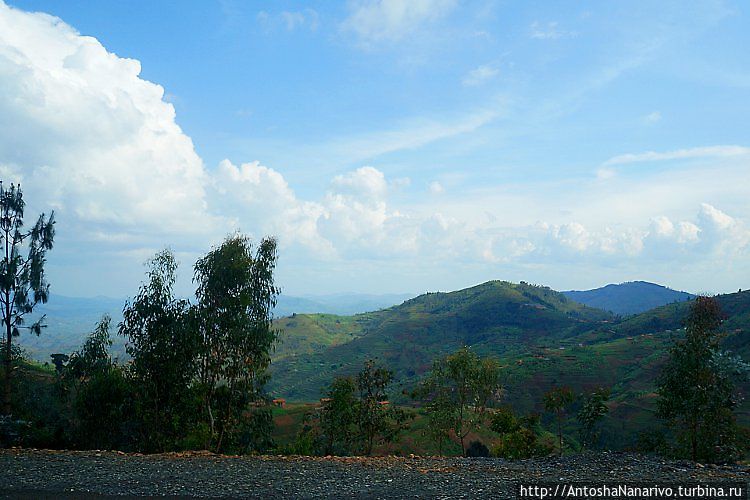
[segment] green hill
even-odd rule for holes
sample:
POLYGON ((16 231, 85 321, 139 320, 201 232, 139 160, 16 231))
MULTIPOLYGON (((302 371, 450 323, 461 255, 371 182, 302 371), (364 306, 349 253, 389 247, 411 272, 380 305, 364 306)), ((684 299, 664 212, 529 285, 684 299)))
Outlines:
MULTIPOLYGON (((604 385, 612 388, 611 414, 603 436, 610 447, 633 447, 639 430, 659 424, 653 414, 655 406, 655 382, 673 337, 682 335, 683 322, 690 302, 668 304, 622 320, 606 312, 581 305, 548 288, 494 281, 456 292, 426 294, 389 309, 357 316, 303 315, 280 320, 282 344, 272 366, 271 393, 295 401, 310 401, 318 398, 334 376, 355 374, 367 358, 378 358, 394 371, 397 389, 393 395, 397 401, 408 402, 408 398, 399 392, 411 389, 431 366, 433 359, 469 344, 480 354, 497 356, 504 367, 506 401, 522 412, 542 412, 542 394, 554 385, 569 385, 579 394, 604 385)), ((750 360, 750 291, 717 296, 726 317, 721 329, 725 336, 724 347, 750 360)), ((750 402, 746 401, 739 411, 741 422, 750 423, 750 402)))
POLYGON ((614 320, 612 314, 576 303, 550 288, 525 284, 493 281, 455 292, 425 294, 388 309, 347 318, 321 315, 296 315, 292 324, 288 319, 280 320, 282 347, 272 368, 271 391, 293 400, 316 399, 334 376, 355 373, 367 358, 378 357, 395 371, 397 379, 404 385, 424 374, 430 367, 435 358, 465 345, 476 346, 480 352, 499 354, 526 349, 532 345, 555 345, 565 338, 572 337, 614 320), (342 325, 352 324, 348 341, 342 343, 342 325), (305 347, 300 338, 315 339, 315 347, 305 347))

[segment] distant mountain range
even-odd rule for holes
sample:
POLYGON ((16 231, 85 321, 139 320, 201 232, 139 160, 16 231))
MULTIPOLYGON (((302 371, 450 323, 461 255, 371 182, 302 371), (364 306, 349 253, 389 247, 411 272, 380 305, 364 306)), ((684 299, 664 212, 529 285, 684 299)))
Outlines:
POLYGON ((678 291, 653 283, 642 281, 635 281, 618 284, 610 284, 600 288, 584 291, 567 291, 561 292, 569 298, 583 304, 622 315, 637 314, 669 303, 686 301, 692 299, 694 295, 686 292, 678 291))

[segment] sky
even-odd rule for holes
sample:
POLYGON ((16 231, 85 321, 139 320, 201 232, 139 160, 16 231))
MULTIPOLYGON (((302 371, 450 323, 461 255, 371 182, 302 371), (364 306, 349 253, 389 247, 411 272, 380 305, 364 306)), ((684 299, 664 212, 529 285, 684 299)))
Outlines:
POLYGON ((393 293, 454 290, 493 279, 539 283, 558 289, 585 289, 632 280, 645 280, 692 292, 730 292, 750 285, 750 4, 739 1, 651 2, 448 0, 255 1, 88 1, 0 0, 0 179, 22 183, 29 219, 54 209, 58 234, 46 265, 53 295, 132 297, 145 276, 144 262, 159 249, 172 248, 180 262, 178 292, 190 294, 193 262, 236 230, 256 240, 272 234, 280 242, 276 279, 284 294, 393 293))

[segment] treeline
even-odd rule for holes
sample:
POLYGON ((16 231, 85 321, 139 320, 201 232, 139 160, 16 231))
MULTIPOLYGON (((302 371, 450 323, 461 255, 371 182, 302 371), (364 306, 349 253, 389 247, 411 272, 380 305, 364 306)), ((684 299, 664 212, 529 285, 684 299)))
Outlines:
POLYGON ((173 252, 166 250, 158 253, 148 263, 147 279, 133 299, 126 303, 117 332, 128 340, 127 352, 132 360, 123 365, 114 362, 109 353, 112 326, 110 317, 104 316, 79 351, 69 355, 57 354, 52 356, 56 369, 55 394, 46 398, 47 403, 57 406, 59 417, 47 423, 46 436, 57 446, 130 450, 153 452, 180 449, 208 449, 219 452, 249 452, 268 448, 272 425, 270 409, 263 387, 268 378, 266 371, 277 332, 272 328, 271 314, 278 292, 272 281, 277 256, 275 240, 265 238, 255 250, 247 236, 233 235, 195 264, 196 302, 192 304, 175 296, 174 289, 177 265, 173 252))

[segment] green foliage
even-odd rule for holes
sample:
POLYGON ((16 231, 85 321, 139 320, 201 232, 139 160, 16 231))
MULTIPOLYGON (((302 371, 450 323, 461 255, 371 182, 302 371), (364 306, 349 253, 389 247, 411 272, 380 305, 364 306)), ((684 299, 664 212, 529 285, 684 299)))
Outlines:
POLYGON ((469 433, 481 425, 487 405, 498 399, 501 391, 500 378, 500 368, 498 362, 491 358, 481 358, 468 347, 464 347, 456 352, 434 362, 432 371, 417 390, 416 395, 426 400, 429 413, 433 414, 432 423, 436 427, 435 436, 441 440, 451 429, 461 442, 462 452, 466 451, 464 440, 469 433))
POLYGON ((133 388, 123 369, 113 364, 108 350, 112 343, 109 331, 111 319, 108 315, 104 315, 79 351, 70 355, 68 364, 61 374, 60 383, 67 400, 72 401, 72 413, 68 430, 73 445, 82 448, 130 449, 136 444, 131 416, 133 412, 133 388))
POLYGON ((78 390, 75 402, 75 426, 72 430, 75 446, 85 449, 105 449, 132 450, 137 445, 134 424, 132 420, 134 391, 132 385, 120 367, 114 366, 93 374, 78 390))
POLYGON ((510 406, 504 406, 497 409, 492 412, 490 422, 490 428, 495 432, 502 434, 507 434, 515 432, 520 428, 520 422, 510 406))
POLYGON ((669 351, 669 359, 664 367, 658 382, 658 414, 672 426, 676 433, 681 448, 686 450, 692 460, 713 461, 723 461, 736 459, 740 452, 737 441, 737 429, 735 416, 733 412, 738 403, 736 384, 739 378, 747 376, 747 364, 718 350, 720 339, 716 332, 721 323, 722 315, 720 305, 716 299, 704 296, 696 299, 691 305, 686 322, 685 338, 675 340, 669 351))
POLYGON ((538 415, 533 414, 525 417, 518 417, 509 406, 493 411, 491 418, 491 429, 501 435, 499 440, 492 449, 492 456, 510 459, 523 459, 538 456, 546 456, 554 452, 555 448, 554 442, 550 435, 544 432, 540 426, 538 415))
POLYGON ((636 444, 636 451, 645 454, 653 454, 668 455, 668 446, 665 434, 661 429, 652 428, 650 429, 644 429, 638 433, 636 444))
POLYGON ((311 450, 318 455, 349 455, 355 453, 370 455, 375 446, 394 442, 403 428, 408 417, 402 409, 393 407, 388 400, 387 391, 393 373, 369 359, 355 380, 353 377, 337 377, 331 384, 327 392, 327 397, 321 400, 321 405, 316 411, 307 413, 305 417, 303 427, 289 451, 298 453, 302 450, 311 450))
POLYGON ((544 394, 544 404, 545 410, 554 413, 557 421, 557 429, 559 445, 559 454, 562 455, 563 451, 563 441, 562 424, 566 411, 575 399, 575 395, 570 387, 563 386, 552 388, 544 394))
MULTIPOLYGON (((199 302, 191 311, 200 341, 200 352, 198 366, 198 377, 203 395, 203 408, 211 429, 211 440, 207 445, 219 451, 246 442, 247 424, 243 410, 251 404, 257 404, 264 401, 264 386, 268 379, 267 369, 270 363, 270 354, 278 335, 272 326, 272 312, 279 290, 274 286, 273 273, 277 259, 276 241, 270 238, 262 240, 255 255, 249 237, 234 234, 196 263, 194 279, 197 284, 196 296, 199 302)), ((264 441, 257 436, 252 439, 252 443, 264 441)), ((264 426, 253 426, 259 433, 264 426)))
POLYGON ((129 339, 128 354, 133 358, 129 369, 135 385, 136 397, 135 409, 143 449, 150 452, 173 449, 195 420, 195 411, 189 406, 192 396, 191 382, 195 373, 195 364, 198 345, 194 327, 190 327, 187 301, 175 298, 173 290, 177 263, 171 251, 165 250, 158 253, 149 261, 148 280, 140 288, 138 295, 125 305, 122 322, 119 326, 119 333, 129 339))
POLYGON ((262 453, 274 448, 275 444, 271 436, 274 424, 272 412, 269 406, 253 407, 245 412, 240 422, 238 431, 239 437, 239 450, 244 453, 262 453))
POLYGON ((357 385, 352 377, 337 377, 332 383, 320 410, 320 429, 324 455, 347 455, 351 453, 357 434, 358 412, 357 385))
POLYGON ((65 364, 69 361, 70 357, 66 354, 62 353, 54 353, 50 355, 50 359, 51 358, 57 374, 60 375, 62 374, 65 368, 65 364))
POLYGON ((98 373, 106 371, 112 366, 112 361, 109 354, 109 348, 112 344, 112 340, 109 332, 111 323, 111 319, 108 315, 104 315, 97 325, 95 329, 85 341, 81 349, 69 356, 65 356, 68 360, 67 369, 65 373, 67 378, 82 379, 87 379, 98 373))
POLYGON ((606 404, 610 397, 612 391, 608 388, 598 388, 588 395, 585 399, 576 417, 579 423, 582 443, 584 447, 589 446, 594 446, 597 442, 599 438, 599 431, 596 425, 609 413, 609 408, 606 404))
POLYGON ((12 414, 12 377, 14 370, 12 346, 13 337, 19 336, 21 328, 26 328, 37 335, 41 333, 44 317, 29 325, 25 326, 25 316, 32 312, 39 303, 46 303, 49 295, 49 289, 44 268, 46 261, 46 252, 52 249, 55 232, 54 211, 47 218, 43 212, 30 230, 24 230, 24 214, 25 204, 21 187, 12 184, 8 190, 0 182, 0 244, 5 250, 0 261, 0 310, 4 329, 3 374, 4 379, 2 412, 6 415, 12 414), (26 246, 27 252, 25 258, 21 253, 26 246))
POLYGON ((378 437, 386 441, 390 440, 393 429, 390 419, 391 414, 388 403, 388 397, 385 391, 393 379, 393 372, 377 364, 372 360, 368 360, 362 370, 357 377, 357 386, 359 394, 357 422, 363 453, 369 456, 378 437))

